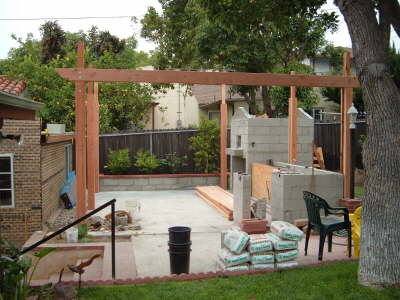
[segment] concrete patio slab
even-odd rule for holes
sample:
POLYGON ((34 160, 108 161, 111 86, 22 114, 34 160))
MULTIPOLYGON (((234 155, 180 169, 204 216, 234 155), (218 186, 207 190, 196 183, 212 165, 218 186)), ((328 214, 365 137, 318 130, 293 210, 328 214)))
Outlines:
MULTIPOLYGON (((133 232, 131 242, 132 250, 134 254, 137 276, 162 276, 170 274, 168 246, 168 228, 172 226, 188 226, 192 228, 191 238, 192 242, 192 249, 190 263, 190 273, 215 271, 217 255, 220 249, 220 232, 233 226, 233 222, 229 221, 218 213, 217 211, 196 195, 194 190, 168 190, 164 191, 143 191, 121 192, 101 192, 96 195, 96 207, 114 198, 117 199, 116 209, 127 209, 129 202, 136 201, 140 202, 141 230, 133 232)), ((299 254, 298 263, 302 265, 318 262, 317 255, 318 251, 319 235, 311 236, 309 247, 309 256, 304 256, 304 239, 299 245, 299 254)), ((346 259, 346 246, 334 244, 346 244, 346 239, 334 237, 333 252, 329 253, 325 244, 324 261, 346 259)), ((117 265, 117 273, 119 268, 124 269, 124 265, 117 265)), ((105 210, 102 215, 109 214, 105 210)))

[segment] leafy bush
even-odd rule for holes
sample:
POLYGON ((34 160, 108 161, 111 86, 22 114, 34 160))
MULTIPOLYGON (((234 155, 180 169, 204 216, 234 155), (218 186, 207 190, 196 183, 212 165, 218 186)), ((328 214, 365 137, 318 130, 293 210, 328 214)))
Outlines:
POLYGON ((167 172, 174 174, 178 173, 181 169, 187 166, 187 156, 179 157, 177 156, 176 152, 174 152, 166 155, 164 159, 160 159, 160 165, 165 168, 167 172))
POLYGON ((123 173, 129 169, 132 165, 132 163, 129 156, 129 152, 128 149, 122 149, 120 150, 114 151, 110 150, 108 157, 108 163, 106 167, 112 174, 119 174, 123 173))
POLYGON ((220 134, 220 130, 217 121, 213 120, 207 120, 203 119, 200 123, 198 133, 194 136, 189 139, 191 143, 189 148, 194 151, 194 159, 196 168, 200 170, 205 173, 209 173, 217 171, 218 166, 218 162, 220 150, 219 145, 220 134))
POLYGON ((152 173, 153 170, 159 167, 160 164, 157 158, 147 150, 139 150, 136 154, 136 160, 135 165, 139 170, 144 172, 148 174, 152 173))
POLYGON ((31 296, 50 296, 52 283, 46 284, 37 289, 30 288, 30 286, 33 275, 41 259, 51 252, 55 250, 55 248, 44 248, 34 253, 33 255, 36 259, 34 263, 32 263, 32 258, 27 255, 22 255, 20 250, 17 247, 6 241, 0 239, 0 246, 3 252, 0 258, 0 268, 2 271, 2 279, 0 282, 0 291, 1 289, 0 299, 9 300, 24 300, 31 296))

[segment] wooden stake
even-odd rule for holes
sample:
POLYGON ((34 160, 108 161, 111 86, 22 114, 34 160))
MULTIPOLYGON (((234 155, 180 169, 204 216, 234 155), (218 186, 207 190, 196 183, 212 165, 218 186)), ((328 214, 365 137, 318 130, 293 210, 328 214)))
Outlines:
MULTIPOLYGON (((297 90, 296 86, 290 86, 290 92, 289 105, 288 114, 289 112, 288 128, 289 132, 288 133, 289 140, 288 145, 288 162, 292 164, 295 164, 297 159, 297 105, 298 107, 296 94, 297 90)), ((290 72, 291 75, 295 75, 297 73, 293 71, 290 72)))
MULTIPOLYGON (((76 126, 75 130, 76 140, 76 177, 77 199, 77 217, 82 217, 86 212, 86 142, 85 133, 86 126, 85 122, 86 118, 85 99, 85 81, 75 81, 75 101, 76 111, 75 120, 76 126)), ((84 45, 83 41, 78 42, 77 55, 77 68, 84 68, 84 45)))
MULTIPOLYGON (((350 162, 351 158, 350 137, 350 123, 349 116, 347 112, 352 104, 352 88, 343 88, 343 97, 341 114, 342 150, 342 164, 344 179, 344 198, 349 200, 350 196, 350 185, 351 181, 350 174, 350 162)), ((343 76, 347 77, 351 76, 351 68, 350 53, 346 52, 343 56, 343 76)))
POLYGON ((227 182, 227 157, 226 153, 227 141, 227 114, 226 93, 226 88, 225 84, 221 84, 221 93, 220 116, 220 184, 223 189, 228 189, 227 182))

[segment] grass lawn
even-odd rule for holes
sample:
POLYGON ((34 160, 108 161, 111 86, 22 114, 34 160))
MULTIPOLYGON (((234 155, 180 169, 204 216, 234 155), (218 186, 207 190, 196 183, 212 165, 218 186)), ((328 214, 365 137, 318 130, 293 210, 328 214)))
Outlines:
POLYGON ((355 198, 363 198, 364 194, 364 189, 363 187, 359 187, 355 186, 354 189, 354 194, 355 198))
POLYGON ((171 282, 157 283, 135 286, 90 287, 81 289, 79 293, 79 299, 136 299, 140 300, 157 299, 189 300, 208 299, 227 299, 231 300, 244 299, 248 300, 265 299, 314 299, 318 300, 329 299, 360 299, 364 300, 373 299, 400 299, 400 288, 390 288, 379 290, 374 290, 357 284, 357 263, 349 262, 318 267, 289 270, 269 274, 221 278, 198 281, 184 282, 171 282))

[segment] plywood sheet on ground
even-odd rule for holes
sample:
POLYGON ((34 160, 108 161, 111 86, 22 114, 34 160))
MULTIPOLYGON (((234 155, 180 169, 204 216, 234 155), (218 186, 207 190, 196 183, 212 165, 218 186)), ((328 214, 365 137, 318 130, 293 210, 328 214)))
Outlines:
POLYGON ((218 186, 200 186, 196 188, 196 194, 204 200, 210 205, 216 209, 224 216, 229 220, 233 220, 233 195, 225 190, 218 186))
POLYGON ((267 199, 267 203, 271 205, 271 194, 272 172, 278 168, 269 165, 257 163, 252 163, 252 196, 260 199, 265 198, 267 199))

